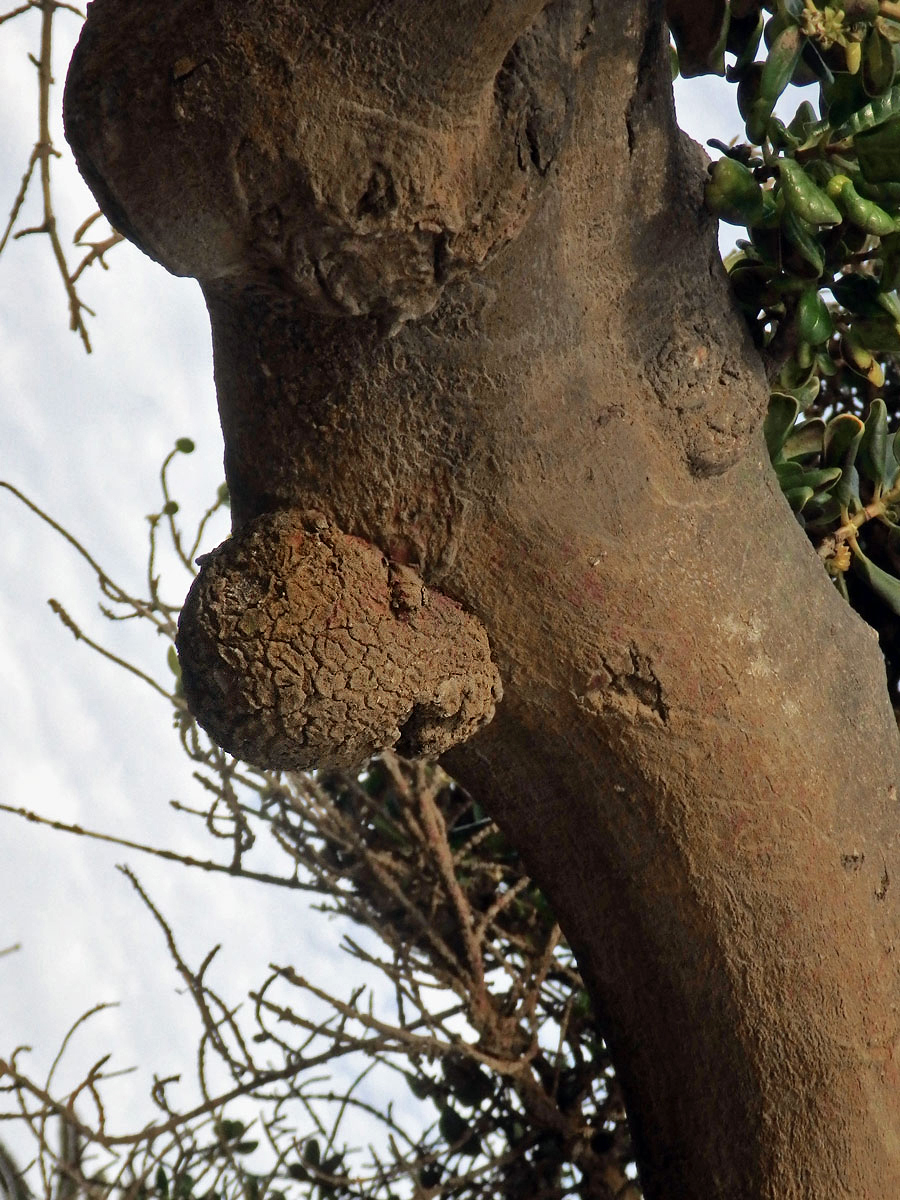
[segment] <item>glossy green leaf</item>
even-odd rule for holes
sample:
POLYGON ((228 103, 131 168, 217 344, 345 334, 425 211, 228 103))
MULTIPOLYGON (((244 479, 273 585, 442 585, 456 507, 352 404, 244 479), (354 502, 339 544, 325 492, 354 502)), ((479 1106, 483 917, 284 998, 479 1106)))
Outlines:
POLYGON ((800 383, 793 387, 786 387, 779 384, 781 390, 794 397, 798 402, 801 410, 804 410, 816 401, 820 390, 820 381, 816 375, 812 374, 806 381, 800 383))
POLYGON ((859 473, 855 465, 842 471, 841 478, 833 489, 832 493, 842 507, 853 513, 859 511, 863 506, 860 494, 860 486, 859 473))
POLYGON ((785 158, 779 161, 779 175, 786 201, 793 212, 804 221, 813 226, 828 226, 840 224, 843 216, 833 201, 804 168, 793 159, 785 158))
POLYGON ((807 487, 801 487, 794 489, 789 489, 784 491, 785 497, 793 512, 799 514, 814 494, 812 489, 807 487))
POLYGON ((746 122, 749 118, 755 104, 759 98, 759 89, 762 75, 763 63, 758 61, 752 64, 744 71, 737 84, 736 99, 739 113, 742 119, 746 122))
POLYGON ((847 273, 839 276, 828 286, 838 303, 852 312, 864 315, 876 311, 878 302, 879 287, 878 282, 874 277, 855 273, 847 273))
POLYGON ((900 323, 900 300, 895 291, 888 291, 880 290, 878 297, 878 306, 891 317, 895 322, 900 323))
POLYGON ((764 422, 764 435, 770 459, 774 462, 778 459, 789 434, 795 423, 800 410, 800 404, 794 396, 773 392, 770 397, 767 413, 764 422))
POLYGON ((782 451, 783 456, 788 459, 796 459, 815 454, 820 454, 822 450, 825 428, 825 422, 820 418, 815 418, 792 428, 783 444, 782 451))
MULTIPOLYGON (((884 181, 900 181, 900 116, 894 116, 870 131, 856 135, 854 144, 860 169, 867 180, 872 183, 884 181)), ((898 90, 892 89, 891 96, 898 90)))
POLYGON ((830 180, 826 190, 828 194, 836 203, 848 221, 864 232, 878 236, 888 236, 897 231, 894 217, 874 201, 858 193, 852 181, 845 175, 837 175, 830 180))
POLYGON ((863 44, 861 69, 863 85, 867 93, 874 97, 880 97, 891 88, 895 73, 895 65, 892 45, 877 28, 871 27, 863 44))
POLYGON ((820 350, 816 357, 816 368, 820 375, 826 377, 831 377, 837 373, 838 367, 834 359, 827 350, 820 350))
POLYGON ((782 230, 787 240, 799 254, 800 258, 811 268, 810 274, 814 277, 820 277, 824 271, 825 259, 822 247, 810 226, 792 210, 786 208, 783 215, 782 230))
POLYGON ((765 140, 769 123, 775 104, 789 82, 794 72, 806 39, 796 25, 790 25, 781 31, 773 41, 759 77, 758 96, 749 107, 746 117, 746 131, 750 142, 759 145, 765 140))
POLYGON ((832 493, 814 497, 808 504, 804 514, 807 530, 811 531, 819 529, 822 533, 834 528, 835 521, 839 520, 841 513, 840 501, 832 493))
POLYGON ((833 320, 826 304, 816 288, 812 287, 801 292, 797 307, 796 319, 798 336, 805 342, 813 346, 820 345, 829 340, 834 331, 833 320))
POLYGON ((705 186, 704 197, 707 208, 715 215, 726 222, 744 227, 754 225, 762 219, 765 209, 762 189, 749 169, 731 157, 724 157, 709 165, 709 178, 705 186))
POLYGON ((830 420, 826 426, 823 448, 823 457, 826 466, 842 468, 841 478, 833 490, 834 494, 841 504, 848 509, 860 506, 858 474, 855 467, 855 459, 864 430, 864 423, 852 414, 844 413, 830 420))
POLYGON ((782 490, 800 485, 804 472, 802 465, 792 460, 774 462, 774 468, 782 490))
MULTIPOLYGON (((891 118, 900 115, 900 86, 891 89, 888 93, 861 106, 844 119, 833 131, 834 140, 843 140, 872 130, 891 118)), ((835 115, 830 108, 830 114, 835 115)))
POLYGON ((856 461, 862 475, 878 487, 890 486, 897 473, 897 462, 894 456, 888 433, 887 411, 883 400, 877 398, 872 401, 860 442, 856 461))
POLYGON ((866 318, 855 318, 851 323, 850 332, 855 341, 871 353, 900 353, 900 323, 885 313, 874 313, 866 318))
POLYGON ((864 580, 869 587, 896 615, 900 616, 900 580, 894 576, 889 574, 870 560, 858 547, 853 553, 851 567, 855 574, 864 580))
POLYGON ((832 467, 833 468, 810 469, 804 471, 801 481, 803 485, 812 489, 814 493, 827 493, 833 484, 839 480, 842 473, 840 468, 832 467))

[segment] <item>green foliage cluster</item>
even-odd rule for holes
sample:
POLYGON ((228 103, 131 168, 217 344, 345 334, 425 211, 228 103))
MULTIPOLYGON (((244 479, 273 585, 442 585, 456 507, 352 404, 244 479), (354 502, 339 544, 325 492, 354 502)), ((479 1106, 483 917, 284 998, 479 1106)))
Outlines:
MULTIPOLYGON (((880 631, 895 692, 899 670, 888 633, 900 615, 900 443, 896 432, 900 407, 894 361, 900 349, 900 5, 887 0, 767 0, 725 0, 711 6, 716 16, 704 46, 690 40, 689 73, 718 73, 735 83, 746 139, 731 145, 710 142, 723 156, 710 165, 705 203, 719 218, 748 230, 725 260, 735 297, 768 367, 771 393, 765 438, 783 491, 840 592, 880 631), (788 85, 817 88, 815 103, 805 98, 789 120, 776 108, 788 85)), ((677 42, 688 41, 688 26, 672 25, 677 42)))

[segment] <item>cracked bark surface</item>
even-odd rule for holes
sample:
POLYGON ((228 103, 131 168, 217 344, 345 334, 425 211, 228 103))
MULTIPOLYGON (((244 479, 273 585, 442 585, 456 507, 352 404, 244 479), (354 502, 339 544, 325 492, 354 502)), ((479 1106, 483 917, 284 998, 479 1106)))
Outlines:
MULTIPOLYGON (((354 545, 364 566, 347 574, 346 597, 375 595, 390 641, 416 631, 391 608, 392 576, 455 615, 426 684, 413 649, 402 702, 377 736, 390 740, 414 706, 456 672, 483 680, 470 725, 489 713, 494 662, 504 689, 493 720, 445 755, 446 765, 490 807, 558 912, 594 996, 628 1101, 649 1200, 812 1200, 900 1195, 899 744, 875 639, 832 588, 774 484, 757 428, 767 395, 761 366, 729 301, 711 222, 701 211, 704 155, 675 128, 660 5, 581 0, 459 0, 439 6, 411 0, 188 0, 145 14, 127 0, 94 0, 67 84, 66 126, 81 168, 113 222, 172 271, 200 279, 212 318, 217 384, 237 539, 267 538, 265 590, 288 595, 294 562, 275 533, 313 511, 328 524, 298 595, 308 607, 333 584, 329 564, 354 545)), ((231 699, 243 681, 242 584, 223 609, 215 573, 241 552, 224 549, 201 572, 207 614, 181 633, 183 652, 205 621, 202 671, 234 670, 215 700, 223 724, 242 725, 231 699)), ((326 759, 373 745, 326 706, 307 748, 326 759)), ((268 724, 252 745, 294 738, 268 724)), ((367 675, 350 707, 363 712, 373 684, 367 675)))
POLYGON ((396 746, 409 756, 436 757, 490 720, 502 691, 483 627, 452 601, 426 587, 412 568, 390 563, 374 546, 333 529, 322 514, 283 511, 257 517, 206 558, 181 612, 178 645, 186 700, 218 743, 245 760, 265 768, 299 770, 327 765, 355 767, 382 749, 396 746))

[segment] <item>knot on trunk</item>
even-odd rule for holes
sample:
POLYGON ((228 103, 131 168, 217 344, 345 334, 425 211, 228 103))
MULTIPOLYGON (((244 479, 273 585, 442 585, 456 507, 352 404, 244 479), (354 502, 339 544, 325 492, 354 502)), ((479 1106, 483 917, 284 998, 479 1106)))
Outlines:
POLYGON ((176 275, 288 293, 314 312, 340 317, 373 317, 389 333, 433 310, 449 280, 473 272, 522 230, 563 143, 570 119, 575 19, 542 14, 540 0, 488 5, 467 0, 456 15, 423 5, 380 5, 364 16, 347 5, 299 4, 294 0, 192 0, 158 7, 151 22, 131 0, 94 0, 68 74, 64 106, 66 131, 81 171, 112 224, 176 275))
POLYGON ((414 570, 390 563, 374 545, 339 531, 320 514, 291 511, 258 516, 205 558, 182 611, 177 644, 186 699, 199 724, 229 752, 262 768, 296 770, 325 765, 352 767, 385 748, 396 746, 406 755, 434 757, 467 738, 492 717, 502 689, 483 626, 451 599, 425 586, 414 570))

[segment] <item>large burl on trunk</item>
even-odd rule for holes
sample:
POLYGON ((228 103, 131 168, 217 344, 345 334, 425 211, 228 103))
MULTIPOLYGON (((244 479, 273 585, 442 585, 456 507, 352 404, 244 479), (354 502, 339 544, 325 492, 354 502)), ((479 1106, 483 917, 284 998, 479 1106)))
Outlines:
POLYGON ((200 279, 210 310, 235 536, 206 561, 186 606, 180 637, 186 687, 196 714, 232 752, 279 767, 352 762, 388 744, 437 755, 489 805, 557 910, 595 997, 628 1100, 647 1197, 671 1200, 822 1200, 900 1196, 900 885, 897 741, 876 640, 833 590, 773 483, 757 431, 767 392, 760 365, 729 300, 711 222, 702 212, 703 155, 675 127, 661 5, 598 0, 191 0, 148 6, 128 0, 94 0, 66 87, 67 130, 82 170, 113 222, 171 271, 200 279))

